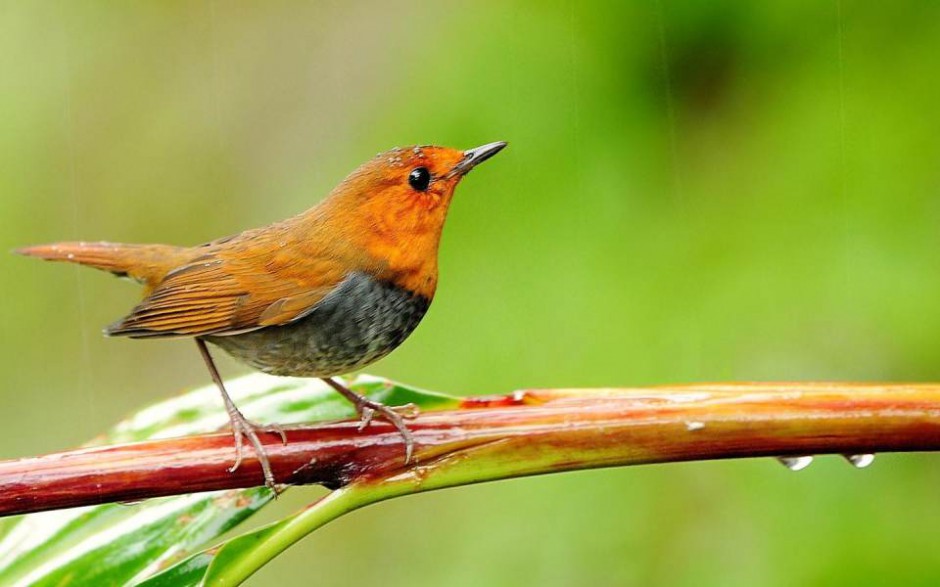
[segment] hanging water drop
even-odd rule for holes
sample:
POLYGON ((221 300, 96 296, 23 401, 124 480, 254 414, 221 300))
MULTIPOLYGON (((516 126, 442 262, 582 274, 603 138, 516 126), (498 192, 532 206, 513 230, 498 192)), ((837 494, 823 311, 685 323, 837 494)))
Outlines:
POLYGON ((793 457, 778 457, 778 461, 791 471, 799 471, 804 469, 810 465, 813 461, 814 456, 795 456, 793 457))
POLYGON ((861 454, 843 455, 844 458, 853 466, 860 469, 868 467, 874 462, 875 456, 874 454, 867 453, 865 454, 861 454))

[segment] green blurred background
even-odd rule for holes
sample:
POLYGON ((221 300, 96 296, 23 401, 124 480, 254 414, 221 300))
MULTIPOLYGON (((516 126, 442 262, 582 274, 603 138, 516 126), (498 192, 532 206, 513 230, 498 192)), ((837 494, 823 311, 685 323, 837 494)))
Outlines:
MULTIPOLYGON (((0 249, 66 238, 196 243, 292 215, 312 205, 359 163, 394 145, 433 143, 465 148, 498 139, 511 147, 471 175, 458 191, 443 238, 438 301, 408 343, 369 371, 433 389, 470 394, 537 386, 606 386, 753 379, 937 380, 940 376, 940 230, 940 4, 933 2, 491 2, 310 2, 0 3, 0 249)), ((647 585, 940 584, 940 464, 934 455, 881 456, 870 469, 856 471, 839 458, 823 458, 798 475, 765 460, 636 467, 510 481, 400 499, 349 515, 317 533, 257 575, 250 585, 647 585)), ((209 380, 192 342, 105 340, 99 330, 136 302, 136 288, 97 272, 1 255, 0 458, 22 456, 76 446, 139 407, 209 380)), ((279 500, 264 519, 295 510, 324 492, 304 487, 279 500)), ((221 366, 230 376, 245 369, 227 360, 221 366)))

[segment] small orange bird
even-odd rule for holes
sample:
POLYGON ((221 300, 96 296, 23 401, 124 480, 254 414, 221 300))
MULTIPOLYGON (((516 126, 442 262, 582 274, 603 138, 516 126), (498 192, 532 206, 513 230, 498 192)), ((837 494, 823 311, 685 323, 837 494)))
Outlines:
POLYGON ((414 442, 402 416, 415 410, 409 407, 391 408, 349 390, 331 377, 357 370, 389 354, 416 328, 434 297, 438 273, 438 247, 447 211, 457 184, 474 167, 502 150, 507 143, 495 142, 464 151, 430 145, 391 149, 360 166, 315 207, 290 219, 194 247, 153 244, 123 244, 104 242, 67 242, 17 249, 17 253, 49 260, 78 263, 133 278, 145 286, 144 299, 127 316, 106 328, 106 335, 137 337, 193 337, 222 396, 234 433, 236 456, 233 472, 242 462, 243 437, 253 446, 263 470, 266 485, 274 489, 275 478, 257 432, 277 433, 286 442, 284 433, 277 425, 261 426, 245 418, 228 395, 205 342, 211 342, 252 367, 273 375, 319 377, 354 404, 365 427, 376 413, 396 427, 404 439, 407 463, 411 460, 414 442))

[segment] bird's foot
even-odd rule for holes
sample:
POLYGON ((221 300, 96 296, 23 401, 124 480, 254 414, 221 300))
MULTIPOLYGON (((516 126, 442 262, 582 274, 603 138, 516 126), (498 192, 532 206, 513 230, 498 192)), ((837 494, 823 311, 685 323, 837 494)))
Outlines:
POLYGON ((405 445, 405 465, 409 464, 413 461, 414 439, 412 434, 405 423, 405 419, 413 419, 421 412, 416 405, 411 403, 400 406, 389 406, 370 399, 347 388, 333 379, 325 378, 325 382, 354 404, 357 413, 360 417, 359 431, 365 429, 373 420, 377 416, 385 420, 394 426, 400 434, 405 445))
POLYGON ((276 498, 279 493, 267 454, 259 438, 258 433, 271 433, 279 435, 283 443, 287 444, 287 438, 283 429, 277 425, 259 425, 247 419, 235 405, 228 393, 220 376, 204 339, 197 337, 196 343, 210 373, 222 396, 226 411, 229 417, 234 438, 236 457, 233 466, 228 469, 230 473, 235 472, 240 466, 243 460, 243 445, 245 438, 252 445, 262 470, 266 486, 273 491, 276 498))
POLYGON ((412 463, 414 443, 413 435, 405 423, 405 419, 413 419, 418 415, 419 411, 416 405, 410 403, 400 406, 389 406, 360 396, 355 405, 360 418, 359 431, 364 430, 372 421, 376 415, 392 424, 398 431, 402 438, 405 445, 405 464, 412 463))
POLYGON ((287 442, 286 435, 282 428, 275 424, 263 425, 252 422, 243 416, 240 411, 235 410, 229 414, 234 438, 236 457, 233 466, 229 468, 229 472, 235 472, 240 466, 243 460, 243 446, 246 439, 253 448, 261 466, 266 486, 277 494, 279 493, 267 453, 259 437, 259 433, 279 434, 283 444, 287 442))
POLYGON ((359 399, 355 403, 357 413, 360 417, 360 424, 358 428, 360 431, 365 429, 372 421, 377 411, 383 418, 397 426, 396 421, 400 421, 404 426, 403 419, 415 419, 420 413, 419 409, 415 404, 410 403, 399 406, 387 406, 381 403, 369 400, 363 396, 359 396, 359 399))

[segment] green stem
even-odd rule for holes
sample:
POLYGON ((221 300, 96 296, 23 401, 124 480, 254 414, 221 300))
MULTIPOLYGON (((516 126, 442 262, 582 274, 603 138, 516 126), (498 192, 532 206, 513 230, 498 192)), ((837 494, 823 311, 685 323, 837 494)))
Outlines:
POLYGON ((208 573, 211 578, 207 586, 216 587, 233 587, 239 585, 279 554, 315 530, 343 515, 364 506, 404 493, 402 486, 352 484, 334 491, 300 513, 265 529, 242 538, 252 540, 253 544, 245 551, 238 548, 237 539, 222 549, 236 549, 240 553, 232 558, 222 556, 223 552, 212 562, 213 572, 208 573))

